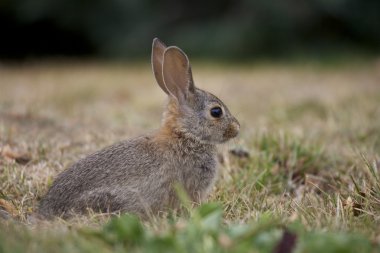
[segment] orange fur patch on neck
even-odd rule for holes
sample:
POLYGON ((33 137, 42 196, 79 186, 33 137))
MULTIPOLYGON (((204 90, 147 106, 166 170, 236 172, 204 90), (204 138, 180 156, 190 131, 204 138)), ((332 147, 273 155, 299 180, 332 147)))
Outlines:
POLYGON ((173 98, 169 98, 169 100, 167 104, 166 109, 163 115, 162 124, 155 136, 155 140, 160 141, 165 141, 178 138, 180 135, 181 130, 181 126, 178 123, 178 119, 180 115, 179 107, 178 102, 173 98))

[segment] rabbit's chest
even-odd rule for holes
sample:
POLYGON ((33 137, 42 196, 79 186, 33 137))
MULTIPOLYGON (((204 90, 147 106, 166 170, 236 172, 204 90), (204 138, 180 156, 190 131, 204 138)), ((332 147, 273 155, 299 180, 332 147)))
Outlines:
POLYGON ((180 165, 182 174, 181 176, 181 180, 185 189, 193 200, 203 199, 207 194, 210 189, 214 183, 217 176, 217 164, 216 159, 213 154, 203 154, 203 158, 195 158, 188 161, 180 165))

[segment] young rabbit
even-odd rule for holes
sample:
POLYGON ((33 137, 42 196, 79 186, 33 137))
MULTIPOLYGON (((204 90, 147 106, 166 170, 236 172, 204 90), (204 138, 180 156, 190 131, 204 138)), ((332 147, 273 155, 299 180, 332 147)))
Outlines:
POLYGON ((217 175, 216 164, 216 144, 225 142, 238 134, 240 125, 232 115, 222 101, 215 96, 194 86, 190 64, 186 55, 182 50, 174 46, 166 47, 159 39, 154 39, 152 47, 152 67, 157 83, 168 96, 168 104, 164 113, 161 127, 153 133, 121 142, 94 153, 79 161, 59 175, 40 204, 39 213, 45 217, 59 216, 66 218, 75 213, 84 213, 89 209, 102 212, 128 212, 143 216, 149 215, 177 207, 179 203, 174 186, 177 182, 183 187, 193 202, 198 202, 204 199, 212 187, 217 175))

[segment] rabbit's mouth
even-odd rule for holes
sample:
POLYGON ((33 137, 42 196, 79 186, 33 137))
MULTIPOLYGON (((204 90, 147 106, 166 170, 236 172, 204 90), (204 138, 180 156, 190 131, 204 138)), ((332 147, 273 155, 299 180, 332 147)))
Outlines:
POLYGON ((226 140, 228 140, 237 136, 239 132, 240 128, 240 123, 239 125, 238 121, 233 121, 228 127, 224 133, 223 136, 226 140))

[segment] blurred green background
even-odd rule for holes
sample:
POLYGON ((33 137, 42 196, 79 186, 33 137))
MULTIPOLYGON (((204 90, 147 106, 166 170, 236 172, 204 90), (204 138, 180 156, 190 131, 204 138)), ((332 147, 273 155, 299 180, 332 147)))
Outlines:
POLYGON ((372 55, 380 52, 380 0, 312 0, 308 1, 290 0, 275 1, 259 0, 197 0, 189 1, 167 0, 160 1, 152 0, 0 0, 0 7, 0 58, 5 59, 17 59, 64 56, 96 57, 118 59, 133 59, 149 55, 151 42, 154 37, 158 37, 169 44, 176 44, 194 57, 216 60, 249 60, 263 58, 285 58, 297 55, 305 55, 312 57, 335 54, 353 54, 372 55))

